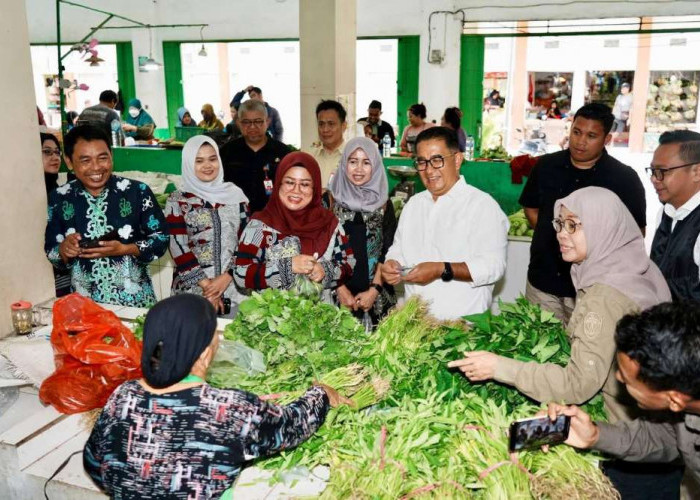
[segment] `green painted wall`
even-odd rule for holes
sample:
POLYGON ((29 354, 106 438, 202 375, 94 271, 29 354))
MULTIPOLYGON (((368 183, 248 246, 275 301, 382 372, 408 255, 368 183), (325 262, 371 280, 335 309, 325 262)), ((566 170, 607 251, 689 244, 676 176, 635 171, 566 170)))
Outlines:
POLYGON ((485 37, 477 35, 462 35, 461 39, 460 76, 460 85, 459 106, 463 113, 462 126, 466 133, 475 137, 475 158, 480 153, 481 141, 482 109, 483 91, 485 37))
POLYGON ((406 112, 411 105, 417 103, 419 98, 419 74, 420 52, 420 36, 405 36, 398 38, 398 59, 397 82, 397 99, 398 129, 397 144, 400 139, 403 130, 408 124, 406 112))
POLYGON ((131 42, 118 42, 116 44, 118 85, 121 92, 124 106, 126 113, 126 103, 136 96, 134 69, 133 48, 131 42))
POLYGON ((163 42, 163 66, 165 81, 168 126, 162 128, 168 128, 170 132, 170 136, 174 137, 175 133, 175 126, 178 120, 177 113, 178 108, 184 105, 184 94, 182 80, 182 68, 181 59, 180 42, 166 42, 163 42))

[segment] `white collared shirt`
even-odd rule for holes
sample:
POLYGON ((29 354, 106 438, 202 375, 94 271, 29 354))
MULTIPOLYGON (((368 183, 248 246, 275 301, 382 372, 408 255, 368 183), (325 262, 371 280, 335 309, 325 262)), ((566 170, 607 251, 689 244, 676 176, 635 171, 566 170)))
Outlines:
POLYGON ((507 234, 509 227, 507 218, 495 200, 487 194, 469 185, 462 176, 448 193, 434 201, 429 191, 424 191, 413 196, 403 209, 393 243, 386 256, 386 260, 394 259, 404 266, 414 266, 423 262, 436 262, 467 263, 473 282, 456 281, 444 282, 439 278, 428 285, 405 284, 406 297, 418 295, 430 303, 430 312, 438 319, 455 319, 465 315, 480 313, 490 308, 494 285, 504 274, 506 266, 507 234))
MULTIPOLYGON (((700 191, 692 196, 687 202, 677 209, 667 202, 658 212, 657 219, 656 228, 659 228, 664 212, 672 219, 671 231, 675 230, 676 223, 683 220, 700 205, 700 191)), ((694 263, 700 267, 700 234, 695 243, 693 251, 693 257, 694 263)))

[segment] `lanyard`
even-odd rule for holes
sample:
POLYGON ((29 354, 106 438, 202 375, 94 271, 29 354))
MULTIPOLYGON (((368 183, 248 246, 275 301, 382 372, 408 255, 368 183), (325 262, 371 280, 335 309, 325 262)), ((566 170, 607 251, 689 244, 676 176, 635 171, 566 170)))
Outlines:
POLYGON ((267 164, 263 167, 263 171, 265 175, 265 178, 263 182, 264 188, 267 196, 271 195, 273 191, 273 182, 269 177, 269 164, 267 164))
POLYGON ((187 375, 187 376, 180 381, 180 383, 189 383, 194 382, 205 383, 205 380, 198 376, 190 374, 187 375))

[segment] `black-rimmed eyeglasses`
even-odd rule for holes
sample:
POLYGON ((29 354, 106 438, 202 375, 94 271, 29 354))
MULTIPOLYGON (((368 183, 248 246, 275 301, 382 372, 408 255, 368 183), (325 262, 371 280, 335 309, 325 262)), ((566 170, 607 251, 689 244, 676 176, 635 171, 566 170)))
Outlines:
POLYGON ((448 155, 444 156, 440 155, 435 155, 428 159, 418 159, 414 160, 414 166, 417 171, 423 171, 427 169, 429 163, 433 169, 440 169, 444 167, 445 163, 445 159, 450 157, 455 156, 455 153, 448 155))
POLYGON ((645 168, 645 171, 649 176, 654 178, 659 181, 663 181, 666 172, 694 165, 700 163, 697 161, 692 162, 677 166, 674 167, 664 168, 649 167, 645 168))

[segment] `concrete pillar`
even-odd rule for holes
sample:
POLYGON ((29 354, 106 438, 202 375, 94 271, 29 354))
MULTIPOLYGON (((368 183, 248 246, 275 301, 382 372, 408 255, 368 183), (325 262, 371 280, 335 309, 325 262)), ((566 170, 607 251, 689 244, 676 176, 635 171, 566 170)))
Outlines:
MULTIPOLYGON (((645 128, 647 98, 649 89, 650 71, 650 63, 652 34, 638 34, 637 63, 633 83, 633 102, 630 117, 631 118, 629 136, 629 151, 633 153, 639 153, 643 151, 644 134, 645 128)), ((647 30, 652 28, 652 18, 648 17, 642 17, 641 30, 647 30)))
MULTIPOLYGON (((528 94, 527 53, 528 37, 515 37, 512 62, 509 76, 508 91, 506 98, 506 104, 510 127, 509 138, 507 141, 508 147, 513 148, 517 147, 520 143, 522 139, 522 133, 517 132, 516 129, 524 130, 525 124, 525 110, 528 105, 527 98, 528 94)), ((517 30, 520 32, 528 32, 528 25, 527 21, 521 21, 517 23, 517 30)))
POLYGON ((136 93, 136 97, 140 99, 142 104, 155 121, 157 128, 168 128, 167 108, 164 69, 144 72, 140 71, 138 57, 143 56, 148 57, 152 52, 152 57, 159 63, 163 64, 163 54, 162 37, 165 32, 161 29, 151 29, 152 43, 149 37, 149 29, 133 29, 132 34, 133 57, 136 93))
POLYGON ((43 251, 47 204, 45 192, 29 43, 25 1, 4 2, 0 19, 0 67, 11 68, 11 77, 0 79, 0 95, 5 96, 3 110, 12 120, 5 120, 0 123, 0 148, 3 152, 4 168, 0 169, 0 184, 3 188, 0 206, 3 215, 0 219, 0 233, 4 236, 0 251, 0 337, 11 331, 10 303, 22 299, 37 303, 55 296, 52 271, 43 251))
POLYGON ((357 23, 356 0, 327 0, 323 2, 316 0, 299 0, 300 68, 301 120, 301 148, 307 148, 318 139, 315 111, 316 106, 321 99, 338 99, 346 108, 349 122, 348 131, 354 130, 352 124, 355 116, 356 78, 356 37, 357 23))
POLYGON ((230 102, 233 96, 230 90, 231 86, 230 81, 228 47, 228 43, 217 43, 217 53, 219 69, 219 109, 223 110, 224 115, 222 121, 226 125, 230 120, 230 102))

